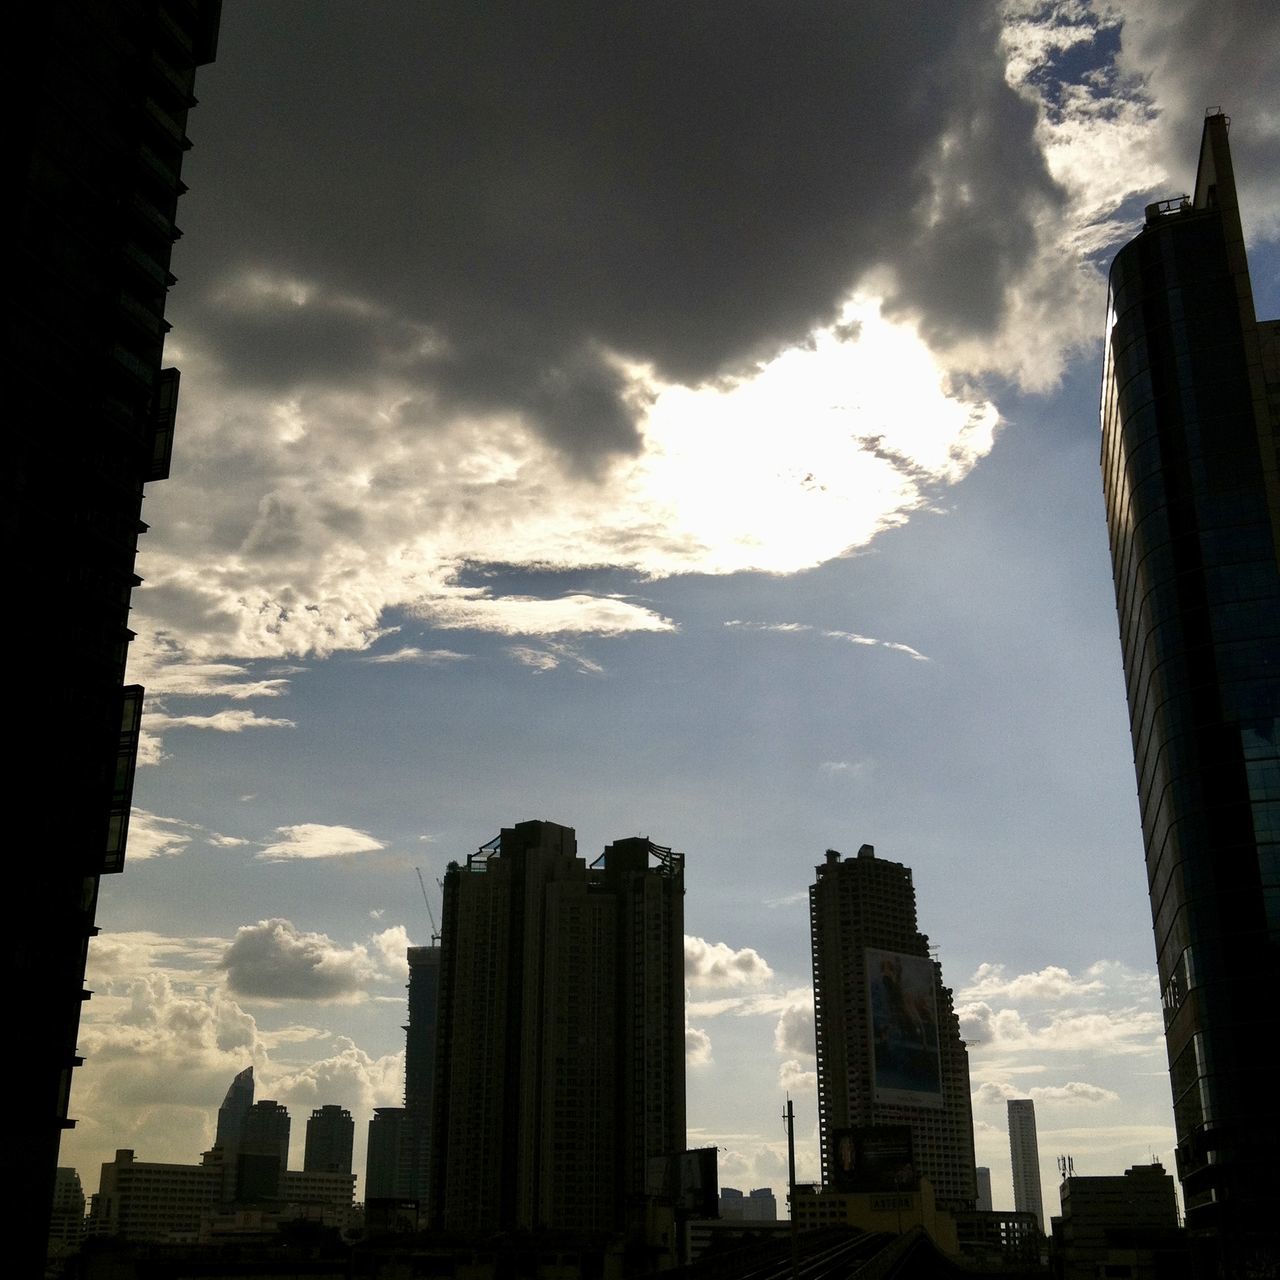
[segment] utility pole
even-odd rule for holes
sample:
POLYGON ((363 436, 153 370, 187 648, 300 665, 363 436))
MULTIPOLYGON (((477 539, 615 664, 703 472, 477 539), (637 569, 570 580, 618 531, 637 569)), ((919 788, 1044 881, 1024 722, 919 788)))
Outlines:
POLYGON ((784 1116, 784 1121, 788 1136, 789 1188, 788 1199, 790 1226, 791 1252, 791 1271, 793 1280, 798 1280, 799 1272, 798 1229, 796 1214, 796 1182, 794 1128, 794 1106, 788 1094, 784 1116))

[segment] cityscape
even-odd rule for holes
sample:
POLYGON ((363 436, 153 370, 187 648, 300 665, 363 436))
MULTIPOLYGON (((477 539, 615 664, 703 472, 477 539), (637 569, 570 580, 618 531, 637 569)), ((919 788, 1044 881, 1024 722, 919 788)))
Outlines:
POLYGON ((215 1275, 1000 1275, 1224 1277, 1275 1274, 1279 1102, 1270 1083, 1280 920, 1280 690, 1280 225, 1274 138, 1253 104, 1279 85, 1250 52, 1280 16, 1256 5, 1187 5, 1180 24, 1133 6, 980 1, 904 26, 833 2, 772 22, 700 5, 614 12, 568 3, 543 21, 513 9, 130 1, 51 7, 29 78, 19 350, 28 410, 50 388, 68 439, 56 498, 31 434, 18 450, 16 522, 50 533, 24 566, 20 594, 52 627, 20 712, 36 731, 23 781, 63 819, 11 951, 36 1092, 19 1117, 24 1275, 215 1275))

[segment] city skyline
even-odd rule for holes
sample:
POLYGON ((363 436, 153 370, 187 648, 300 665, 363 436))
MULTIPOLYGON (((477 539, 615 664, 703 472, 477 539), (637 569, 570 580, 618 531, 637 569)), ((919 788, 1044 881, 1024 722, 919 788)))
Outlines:
MULTIPOLYGON (((992 1167, 995 1204, 1010 1204, 1004 1100, 1035 1097, 1047 1187, 1060 1150, 1090 1172, 1117 1172, 1156 1151, 1171 1165, 1172 1127, 1097 463, 1097 385, 1107 262, 1152 200, 1184 189, 1199 115, 1227 95, 1260 314, 1276 315, 1275 139, 1258 122, 1276 72, 1249 59, 1275 14, 1243 4, 1212 10, 1228 37, 1197 61, 1210 8, 1188 3, 1178 25, 1135 3, 1124 26, 1083 4, 1048 31, 1035 5, 1007 5, 1000 49, 985 5, 957 6, 930 35, 842 30, 843 74, 860 69, 856 35, 885 57, 856 103, 832 95, 826 63, 809 67, 810 112, 840 106, 819 141, 794 118, 776 118, 779 138, 808 140, 806 182, 842 155, 856 158, 858 202, 837 183, 811 189, 847 214, 857 247, 807 209, 770 205, 724 161, 723 227, 755 226, 758 243, 727 239, 748 267, 712 253, 704 288, 681 291, 712 236, 661 246, 685 275, 662 276, 643 252, 656 211, 696 228, 699 208, 669 200, 656 164, 641 190, 608 173, 637 218, 626 224, 547 127, 524 140, 538 164, 512 167, 487 135, 473 137, 486 199, 467 209, 440 182, 451 132, 422 106, 480 130, 456 81, 416 105, 406 86, 416 29, 391 9, 363 28, 336 9, 225 7, 219 62, 202 71, 165 356, 185 377, 172 480, 147 499, 134 673, 150 694, 127 873, 104 888, 76 1081, 61 1163, 92 1173, 119 1146, 153 1160, 210 1145, 208 1103, 247 1062, 295 1116, 334 1102, 355 1115, 357 1170, 370 1108, 400 1104, 406 945, 431 939, 413 868, 433 882, 515 816, 572 821, 587 849, 629 830, 653 832, 688 855, 689 1141, 721 1144, 723 1183, 782 1187, 781 1099, 796 1096, 802 1178, 817 1176, 804 889, 822 849, 872 841, 912 867, 971 1048, 978 1163, 992 1167), (440 238, 478 212, 520 233, 483 305, 438 265, 440 238), (571 232, 593 248, 558 292, 542 244, 504 200, 545 228, 561 208, 584 211, 571 232), (937 118, 922 119, 885 77, 907 65, 934 76, 937 118), (928 298, 908 270, 931 230, 947 246, 928 298), (629 358, 627 379, 602 372, 593 342, 629 358), (934 183, 894 184, 883 153, 934 183), (640 445, 630 409, 656 395, 640 445), (337 141, 370 138, 362 164, 337 141), (984 218, 1005 233, 997 245, 977 235, 984 218)), ((747 23, 723 56, 765 94, 776 88, 747 23)), ((697 172, 699 129, 666 140, 675 173, 697 172)), ((798 28, 784 29, 779 64, 816 56, 798 28)), ((518 80, 546 121, 569 106, 518 80)), ((678 58, 664 71, 673 104, 691 93, 678 58)), ((751 114, 736 141, 769 152, 751 114)))

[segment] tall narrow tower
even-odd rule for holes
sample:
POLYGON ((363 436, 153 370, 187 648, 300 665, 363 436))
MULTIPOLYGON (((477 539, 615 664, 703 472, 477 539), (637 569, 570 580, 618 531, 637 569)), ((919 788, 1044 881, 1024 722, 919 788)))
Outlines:
POLYGON ((352 1168, 354 1121, 350 1111, 338 1105, 328 1104, 313 1110, 306 1127, 304 1158, 304 1171, 309 1172, 351 1174, 352 1168))
POLYGON ((838 852, 829 849, 809 892, 823 1183, 836 1181, 836 1145, 843 1132, 869 1127, 906 1126, 911 1130, 916 1169, 930 1180, 941 1208, 972 1209, 977 1194, 967 1054, 953 1008, 951 991, 943 985, 940 965, 930 957, 927 936, 917 930, 915 894, 908 867, 876 858, 872 845, 863 845, 855 858, 842 860, 838 852))
POLYGON ((1007 1105, 1012 1178, 1014 1193, 1015 1211, 1034 1213, 1041 1233, 1045 1231, 1034 1104, 1032 1099, 1009 1099, 1007 1105))
POLYGON ((525 822, 508 829, 445 874, 430 1191, 433 1220, 447 1229, 479 1235, 512 1229, 561 1229, 579 1232, 616 1232, 632 1226, 631 1211, 643 1210, 645 1161, 681 1150, 685 1146, 683 1050, 683 857, 641 838, 612 844, 590 869, 577 855, 573 829, 546 822, 525 822))
POLYGON ((1111 270, 1102 395, 1102 467, 1177 1134, 1177 1163, 1189 1232, 1204 1250, 1218 1249, 1222 1273, 1235 1274, 1280 1252, 1274 1209, 1280 1202, 1280 1172, 1274 1155, 1280 1115, 1274 1056, 1258 1047, 1280 1042, 1280 685, 1280 321, 1256 322, 1229 150, 1227 117, 1206 118, 1194 194, 1148 206, 1144 230, 1117 255, 1111 270))
POLYGON ((405 1197, 425 1203, 428 1195, 433 1106, 440 957, 440 946, 408 947, 408 1021, 404 1028, 406 1035, 403 1139, 405 1146, 403 1161, 406 1176, 405 1197))

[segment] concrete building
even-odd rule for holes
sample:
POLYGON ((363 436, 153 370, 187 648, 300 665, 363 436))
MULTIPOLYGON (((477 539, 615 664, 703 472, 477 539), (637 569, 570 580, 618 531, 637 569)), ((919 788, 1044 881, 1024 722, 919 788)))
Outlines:
POLYGON ((410 1195, 410 1167, 408 1158, 409 1148, 406 1138, 405 1109, 401 1107, 375 1108, 368 1130, 364 1195, 366 1203, 373 1200, 406 1200, 414 1198, 410 1195))
POLYGON ((582 1234, 643 1234, 647 1160, 685 1149, 683 922, 683 856, 639 838, 614 842, 590 868, 578 857, 574 830, 548 822, 526 822, 508 829, 445 874, 441 941, 438 1044, 430 1188, 433 1222, 450 1230, 479 1235, 512 1229, 560 1229, 582 1234))
POLYGON ((863 845, 854 859, 829 849, 809 893, 823 1186, 851 1190, 866 1170, 861 1153, 867 1143, 883 1145, 873 1131, 910 1130, 910 1149, 896 1157, 896 1169, 884 1168, 904 1188, 911 1177, 926 1176, 942 1210, 972 1209, 977 1195, 967 1053, 953 1008, 951 991, 943 985, 940 965, 930 957, 928 938, 917 930, 915 895, 909 868, 877 858, 871 845, 863 845))
POLYGON ((980 1166, 975 1169, 977 1198, 976 1199, 976 1209, 980 1212, 993 1212, 993 1207, 990 1168, 980 1166))
POLYGON ((71 1167, 58 1167, 56 1175, 49 1238, 51 1256, 61 1253, 72 1252, 78 1249, 84 1235, 86 1202, 78 1172, 71 1167))
POLYGON ((1227 116, 1206 118, 1193 194, 1149 205, 1143 231, 1116 256, 1111 272, 1102 392, 1102 467, 1177 1133, 1176 1157, 1189 1229, 1225 1274, 1238 1274, 1280 1255, 1275 1206, 1280 1203, 1280 1172, 1274 1155, 1280 1115, 1274 1055, 1258 1047, 1280 1042, 1280 1003, 1274 997, 1280 970, 1280 651, 1280 320, 1256 321, 1229 148, 1227 116))
POLYGON ((4 971, 11 977, 14 1022, 23 1028, 23 1103, 8 1117, 8 1144, 22 1154, 23 1174, 11 1185, 9 1209, 17 1226, 6 1257, 25 1274, 38 1274, 45 1253, 61 1133, 73 1124, 69 1109, 89 941, 94 934, 100 876, 123 871, 143 690, 124 684, 130 609, 144 484, 168 476, 179 373, 161 368, 175 219, 196 69, 215 57, 220 5, 214 0, 51 0, 23 13, 22 37, 6 68, 14 214, 6 297, 7 417, 4 514, 16 632, 41 636, 23 646, 23 678, 11 682, 10 713, 25 735, 10 774, 19 795, 51 794, 58 812, 58 839, 50 843, 36 814, 21 815, 12 836, 19 847, 43 849, 23 879, 23 909, 12 913, 4 932, 4 971))
POLYGON ((773 1189, 768 1187, 753 1189, 746 1193, 739 1189, 722 1187, 719 1194, 719 1206, 721 1219, 731 1221, 756 1222, 772 1222, 777 1220, 777 1204, 773 1189))
POLYGON ((1124 1276, 1134 1280, 1169 1280, 1177 1276, 1190 1276, 1190 1259, 1179 1226, 1174 1181, 1159 1163, 1131 1168, 1122 1176, 1066 1177, 1060 1187, 1062 1217, 1055 1225, 1055 1239, 1062 1264, 1062 1280, 1093 1280, 1100 1276, 1124 1276))
POLYGON ((354 1122, 350 1111, 337 1105, 330 1104, 314 1109, 307 1123, 304 1156, 304 1171, 308 1173, 350 1175, 352 1170, 352 1157, 354 1134, 354 1122))
POLYGON ((202 1215, 217 1210, 223 1199, 222 1170, 215 1164, 189 1165, 136 1161, 132 1149, 117 1150, 114 1162, 102 1164, 98 1194, 93 1197, 88 1229, 89 1235, 118 1237, 133 1241, 194 1241, 198 1238, 202 1215))
POLYGON ((407 1179, 404 1191, 406 1197, 427 1203, 431 1158, 431 1129, 433 1121, 436 1043, 441 951, 439 945, 408 947, 408 1021, 406 1025, 405 1062, 403 1156, 407 1179))
POLYGON ((1045 1234, 1045 1227, 1034 1104, 1031 1099, 1010 1099, 1007 1104, 1008 1128, 1015 1207, 1015 1211, 1034 1214, 1041 1234, 1045 1234))

